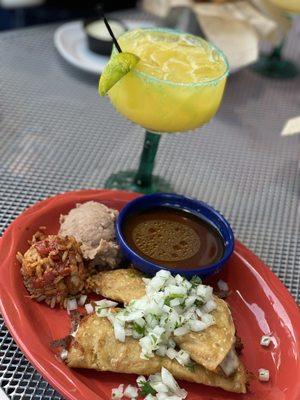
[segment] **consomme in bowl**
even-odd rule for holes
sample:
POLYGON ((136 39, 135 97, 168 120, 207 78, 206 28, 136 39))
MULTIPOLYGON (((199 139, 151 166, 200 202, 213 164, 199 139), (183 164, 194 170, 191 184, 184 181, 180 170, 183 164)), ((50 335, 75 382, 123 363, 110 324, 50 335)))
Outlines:
POLYGON ((180 209, 164 206, 160 206, 147 209, 127 216, 122 226, 124 238, 127 243, 135 253, 147 260, 156 264, 174 269, 194 269, 209 266, 219 261, 223 257, 224 251, 224 241, 218 230, 211 224, 193 213, 180 209))

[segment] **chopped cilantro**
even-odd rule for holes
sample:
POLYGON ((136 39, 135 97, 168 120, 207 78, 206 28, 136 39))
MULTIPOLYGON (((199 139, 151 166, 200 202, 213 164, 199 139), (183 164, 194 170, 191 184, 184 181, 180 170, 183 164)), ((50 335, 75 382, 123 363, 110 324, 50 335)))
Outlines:
POLYGON ((193 276, 190 281, 191 285, 192 283, 192 288, 196 288, 198 285, 202 284, 202 281, 200 277, 198 276, 193 276))
POLYGON ((182 294, 172 294, 168 296, 167 296, 164 303, 165 305, 170 306, 170 304, 171 300, 179 298, 184 298, 184 295, 182 294))
POLYGON ((190 372, 195 373, 196 369, 196 363, 192 361, 190 361, 186 366, 186 367, 190 372))
POLYGON ((146 396, 150 394, 153 395, 155 395, 157 393, 155 389, 151 386, 149 382, 145 381, 140 383, 140 388, 141 394, 142 396, 146 396))
POLYGON ((158 341, 158 339, 154 334, 150 334, 151 341, 153 345, 156 345, 158 341))
POLYGON ((135 322, 133 322, 132 327, 133 331, 134 330, 140 335, 144 336, 145 332, 145 326, 143 327, 138 324, 135 322))
POLYGON ((199 299, 196 299, 195 302, 196 307, 200 307, 203 306, 204 303, 205 302, 199 299))

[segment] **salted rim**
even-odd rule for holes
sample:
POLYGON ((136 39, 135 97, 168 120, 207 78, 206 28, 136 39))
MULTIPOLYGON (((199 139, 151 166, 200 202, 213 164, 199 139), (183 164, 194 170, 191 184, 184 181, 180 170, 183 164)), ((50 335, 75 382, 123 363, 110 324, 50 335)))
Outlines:
MULTIPOLYGON (((195 38, 196 40, 201 41, 207 43, 211 47, 216 50, 216 52, 220 55, 224 62, 226 68, 224 73, 218 77, 209 80, 198 82, 187 83, 183 82, 176 82, 168 80, 160 79, 141 71, 138 71, 134 69, 130 71, 132 73, 146 79, 154 81, 158 83, 166 84, 174 86, 196 87, 199 86, 206 86, 217 83, 229 75, 229 64, 227 59, 224 53, 217 47, 211 43, 200 37, 187 33, 177 30, 165 28, 137 28, 139 29, 134 29, 126 32, 118 37, 120 38, 126 36, 134 31, 138 31, 140 30, 148 32, 162 32, 169 33, 175 35, 185 35, 189 37, 195 38)), ((115 46, 113 46, 112 54, 116 52, 115 46)))

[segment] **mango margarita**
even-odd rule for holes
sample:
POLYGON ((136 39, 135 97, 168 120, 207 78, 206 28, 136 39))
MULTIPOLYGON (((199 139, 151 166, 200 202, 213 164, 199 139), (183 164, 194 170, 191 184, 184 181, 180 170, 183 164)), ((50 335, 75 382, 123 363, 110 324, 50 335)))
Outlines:
POLYGON ((284 11, 292 13, 300 13, 300 0, 269 0, 272 4, 278 7, 284 11))
POLYGON ((202 39, 192 35, 161 29, 140 29, 125 33, 117 39, 123 51, 133 53, 140 57, 140 60, 134 69, 117 82, 108 92, 111 102, 120 113, 132 121, 153 132, 176 132, 192 130, 206 123, 214 116, 221 102, 228 72, 228 64, 223 54, 213 46, 202 39))

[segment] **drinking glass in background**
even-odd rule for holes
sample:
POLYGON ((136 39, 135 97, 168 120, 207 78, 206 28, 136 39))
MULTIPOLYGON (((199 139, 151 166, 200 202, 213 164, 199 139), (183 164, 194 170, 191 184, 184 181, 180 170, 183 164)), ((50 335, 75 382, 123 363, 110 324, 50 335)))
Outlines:
POLYGON ((286 12, 291 13, 300 13, 300 1, 298 0, 269 0, 270 2, 279 8, 286 12))
POLYGON ((156 29, 143 29, 127 32, 118 38, 122 51, 134 53, 142 59, 134 69, 117 82, 108 92, 109 97, 113 105, 120 113, 146 130, 144 145, 139 167, 137 171, 121 171, 109 177, 106 183, 106 187, 147 193, 172 191, 171 185, 163 178, 159 176, 152 176, 155 158, 162 133, 168 133, 183 132, 193 130, 208 122, 215 114, 220 105, 229 69, 227 61, 222 52, 201 38, 192 35, 166 29, 154 28, 156 29))
MULTIPOLYGON (((289 60, 287 60, 282 56, 282 52, 284 44, 285 39, 283 39, 272 51, 269 55, 261 55, 259 60, 253 67, 255 71, 262 75, 272 78, 285 79, 290 79, 298 76, 299 70, 295 63, 289 60)), ((292 19, 293 14, 300 14, 300 0, 266 0, 270 5, 276 7, 282 14, 286 19, 292 19)))

